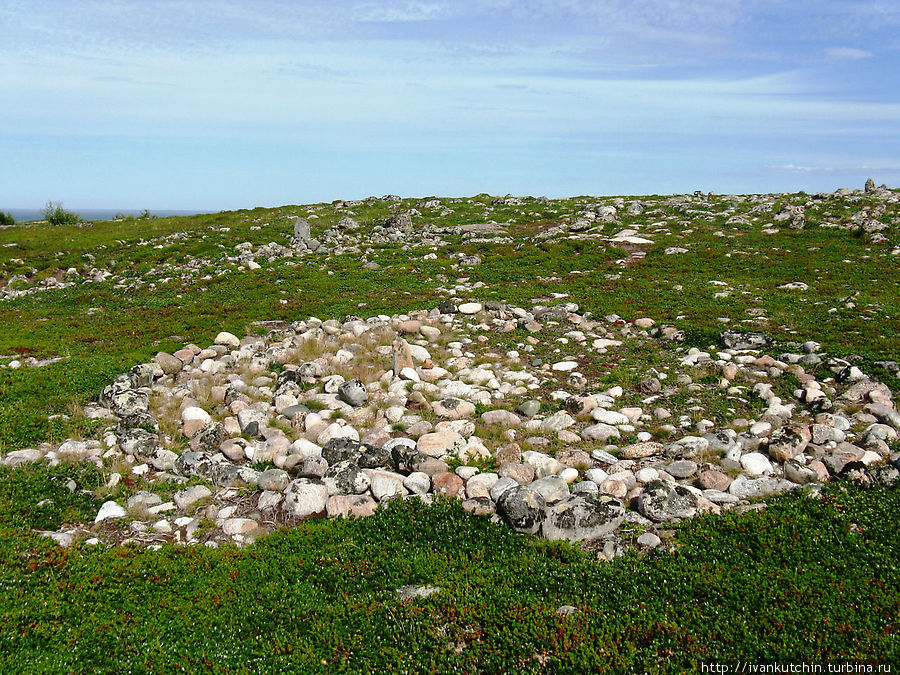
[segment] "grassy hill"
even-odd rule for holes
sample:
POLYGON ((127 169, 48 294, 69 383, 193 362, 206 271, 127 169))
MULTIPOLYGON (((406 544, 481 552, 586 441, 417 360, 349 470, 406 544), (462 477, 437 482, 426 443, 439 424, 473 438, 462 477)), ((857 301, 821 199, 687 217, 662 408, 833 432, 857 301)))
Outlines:
MULTIPOLYGON (((820 500, 794 494, 768 499, 766 510, 699 517, 672 527, 675 553, 628 554, 608 563, 568 544, 548 543, 465 514, 457 503, 396 505, 360 521, 314 521, 265 537, 249 548, 59 546, 34 532, 94 519, 109 476, 85 463, 52 467, 42 464, 0 469, 0 670, 30 672, 294 671, 299 672, 683 672, 704 662, 749 660, 900 662, 900 546, 897 489, 830 484, 820 500), (436 594, 404 600, 395 591, 406 584, 439 587, 436 594), (88 492, 65 487, 69 479, 88 492)), ((900 382, 890 362, 900 360, 900 215, 897 192, 848 192, 824 195, 693 195, 636 197, 375 199, 170 218, 139 218, 77 226, 26 225, 0 229, 0 364, 22 363, 22 368, 0 367, 0 452, 100 434, 106 422, 88 417, 84 410, 119 373, 190 342, 207 346, 219 332, 266 332, 262 322, 386 315, 433 308, 447 296, 528 307, 537 302, 573 302, 592 316, 649 317, 684 333, 684 346, 709 347, 724 328, 764 331, 775 339, 774 354, 813 339, 830 355, 847 358, 899 394, 900 382), (294 218, 309 218, 319 250, 288 256, 294 218)), ((656 355, 635 349, 604 371, 605 382, 633 393, 656 355)))

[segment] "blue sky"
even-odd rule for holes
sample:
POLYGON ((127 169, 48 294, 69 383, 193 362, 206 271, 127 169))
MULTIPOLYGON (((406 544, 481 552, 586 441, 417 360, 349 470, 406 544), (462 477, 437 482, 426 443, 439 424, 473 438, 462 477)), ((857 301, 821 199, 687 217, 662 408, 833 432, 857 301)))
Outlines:
POLYGON ((0 208, 39 207, 52 198, 72 208, 235 209, 397 193, 406 196, 514 193, 551 196, 704 192, 820 191, 862 186, 867 176, 896 187, 900 181, 900 5, 896 0, 345 0, 192 0, 0 0, 0 208))

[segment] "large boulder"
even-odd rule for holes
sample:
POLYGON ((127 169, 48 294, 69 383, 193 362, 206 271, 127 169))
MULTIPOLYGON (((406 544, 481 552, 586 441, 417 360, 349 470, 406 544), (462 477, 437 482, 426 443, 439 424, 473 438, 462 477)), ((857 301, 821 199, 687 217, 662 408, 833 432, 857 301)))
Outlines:
POLYGON ((566 539, 570 541, 583 541, 605 536, 613 532, 623 522, 625 515, 625 507, 621 501, 603 495, 588 493, 573 494, 547 509, 542 526, 542 533, 545 538, 552 540, 566 539))
POLYGON ((311 237, 310 222, 306 219, 298 216, 293 223, 293 236, 300 241, 308 241, 311 237))
POLYGON ((698 505, 697 497, 685 487, 680 485, 657 480, 647 484, 637 499, 637 509, 642 515, 655 522, 670 522, 693 517, 697 513, 698 505))
POLYGON ((501 518, 512 528, 521 533, 538 534, 545 516, 546 502, 538 492, 526 486, 517 486, 503 492, 497 501, 496 509, 501 518))
POLYGON ((328 489, 323 485, 309 483, 301 479, 292 481, 285 491, 285 496, 281 508, 287 515, 298 518, 303 518, 324 515, 326 511, 328 496, 328 489))

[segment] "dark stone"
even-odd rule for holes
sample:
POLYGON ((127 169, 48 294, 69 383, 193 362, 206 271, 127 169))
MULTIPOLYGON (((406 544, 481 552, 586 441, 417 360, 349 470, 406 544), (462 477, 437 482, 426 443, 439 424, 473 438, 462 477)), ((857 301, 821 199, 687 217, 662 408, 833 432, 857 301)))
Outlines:
POLYGON ((411 439, 405 438, 398 438, 387 441, 383 447, 389 454, 391 464, 396 471, 403 473, 410 473, 414 471, 416 466, 420 460, 420 454, 417 449, 416 442, 411 439))
POLYGON ((131 368, 129 372, 129 378, 132 388, 151 387, 153 383, 153 367, 149 364, 138 364, 131 368))
POLYGON ((147 458, 153 456, 156 451, 161 447, 160 439, 156 434, 141 428, 131 428, 123 431, 121 433, 117 432, 118 443, 126 454, 132 454, 142 461, 146 461, 147 458))
POLYGON ((116 430, 117 435, 121 435, 126 431, 130 429, 142 429, 158 433, 159 429, 157 419, 147 411, 136 411, 134 413, 122 416, 116 430))
POLYGON ((445 299, 439 303, 438 307, 438 311, 444 314, 453 314, 457 312, 457 307, 450 299, 445 299))
POLYGON ((323 482, 328 489, 330 494, 361 494, 367 491, 371 483, 368 476, 364 473, 355 460, 347 459, 330 465, 323 476, 323 482))
POLYGON ((195 476, 212 481, 214 476, 215 468, 215 464, 207 453, 195 451, 186 451, 175 461, 175 469, 178 474, 187 477, 195 476))
POLYGON ((191 439, 190 446, 193 450, 210 453, 215 453, 224 440, 225 432, 223 425, 219 422, 211 421, 202 427, 191 439))
POLYGON ((518 486, 506 490, 497 501, 496 509, 501 518, 511 527, 521 533, 537 534, 545 517, 546 503, 542 496, 537 492, 525 486, 518 486))
POLYGON ((322 457, 328 462, 329 466, 334 465, 346 460, 350 460, 357 461, 362 453, 362 445, 357 441, 347 438, 336 438, 328 441, 322 449, 322 457))
POLYGON ((362 445, 362 453, 358 459, 359 466, 363 468, 376 468, 389 467, 391 464, 390 452, 381 447, 368 444, 362 445))

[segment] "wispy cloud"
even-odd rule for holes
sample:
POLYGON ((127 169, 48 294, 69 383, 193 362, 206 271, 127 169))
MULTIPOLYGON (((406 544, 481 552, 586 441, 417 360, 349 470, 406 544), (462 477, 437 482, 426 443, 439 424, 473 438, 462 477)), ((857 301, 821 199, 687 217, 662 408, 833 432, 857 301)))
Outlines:
POLYGON ((826 50, 826 53, 833 58, 843 60, 858 60, 870 58, 874 56, 874 53, 870 51, 856 48, 846 47, 831 47, 826 50))
POLYGON ((829 175, 834 174, 883 173, 892 173, 900 171, 900 164, 888 162, 861 163, 860 164, 807 166, 791 164, 763 166, 763 170, 778 173, 806 175, 813 174, 829 175))

